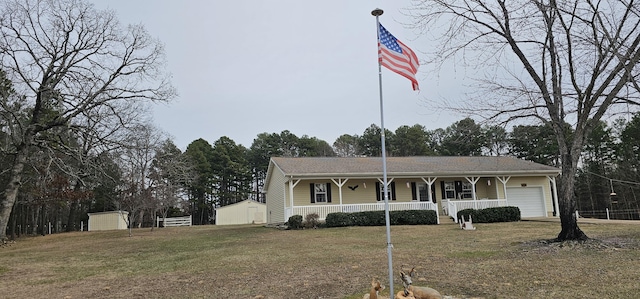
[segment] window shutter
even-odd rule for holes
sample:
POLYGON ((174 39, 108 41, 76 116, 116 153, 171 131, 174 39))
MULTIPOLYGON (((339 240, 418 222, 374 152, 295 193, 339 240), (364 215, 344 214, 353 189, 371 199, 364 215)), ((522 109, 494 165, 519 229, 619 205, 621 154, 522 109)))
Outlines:
POLYGON ((326 186, 327 198, 327 202, 330 203, 331 201, 331 183, 327 183, 326 186))
POLYGON ((396 200, 396 195, 395 182, 391 182, 391 193, 390 197, 391 195, 391 200, 396 200))
POLYGON ((455 181, 455 186, 456 198, 458 198, 459 194, 463 193, 462 192, 462 181, 455 181))
POLYGON ((441 187, 442 199, 445 199, 446 197, 445 186, 445 182, 443 181, 441 181, 441 187))
POLYGON ((431 184, 431 189, 430 191, 432 195, 432 201, 433 203, 437 203, 437 200, 435 195, 436 193, 435 188, 435 184, 431 184))
POLYGON ((376 200, 379 201, 381 200, 381 192, 382 192, 380 187, 381 187, 379 182, 376 182, 376 189, 375 187, 376 195, 376 200))
POLYGON ((310 183, 310 201, 311 203, 315 203, 315 196, 314 189, 315 185, 314 183, 310 183))
POLYGON ((417 195, 416 186, 416 182, 411 182, 410 187, 411 185, 411 189, 412 199, 414 201, 418 200, 417 195))

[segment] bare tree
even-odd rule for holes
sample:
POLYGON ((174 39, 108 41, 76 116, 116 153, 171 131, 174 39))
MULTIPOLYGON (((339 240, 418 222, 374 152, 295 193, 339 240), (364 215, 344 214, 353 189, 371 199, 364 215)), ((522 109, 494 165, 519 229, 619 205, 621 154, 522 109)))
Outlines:
POLYGON ((159 211, 163 219, 166 218, 170 208, 179 208, 183 204, 187 203, 185 186, 190 185, 191 181, 195 178, 196 174, 186 155, 181 152, 170 139, 166 139, 157 150, 152 165, 152 169, 150 177, 154 200, 153 210, 154 215, 159 211))
POLYGON ((164 138, 164 134, 156 128, 150 125, 140 125, 130 132, 129 136, 124 140, 126 145, 121 148, 120 163, 122 174, 122 189, 125 191, 121 193, 119 205, 124 208, 129 212, 129 223, 130 233, 132 227, 136 224, 140 228, 144 220, 144 215, 145 211, 155 211, 156 199, 153 190, 152 166, 157 152, 164 138))
POLYGON ((164 52, 162 44, 149 36, 142 26, 121 27, 112 11, 97 11, 92 5, 80 0, 7 0, 0 3, 0 66, 12 82, 16 95, 1 103, 1 108, 8 112, 2 115, 13 144, 11 153, 14 157, 10 178, 0 202, 0 239, 4 239, 8 220, 18 192, 27 158, 34 146, 47 147, 59 131, 55 128, 72 127, 93 134, 85 125, 87 118, 92 119, 99 115, 101 124, 108 122, 125 126, 128 119, 122 113, 122 108, 146 102, 170 100, 175 94, 164 68, 164 52))
POLYGON ((415 18, 417 27, 436 36, 436 50, 428 61, 435 64, 448 60, 460 61, 478 75, 479 96, 457 106, 452 104, 448 107, 503 123, 532 118, 552 127, 558 144, 562 170, 559 194, 561 227, 557 240, 588 239, 577 225, 574 186, 576 171, 586 137, 598 123, 602 119, 638 103, 638 61, 640 57, 640 5, 633 1, 619 0, 576 0, 572 1, 512 0, 493 1, 475 0, 418 0, 410 11, 415 18))

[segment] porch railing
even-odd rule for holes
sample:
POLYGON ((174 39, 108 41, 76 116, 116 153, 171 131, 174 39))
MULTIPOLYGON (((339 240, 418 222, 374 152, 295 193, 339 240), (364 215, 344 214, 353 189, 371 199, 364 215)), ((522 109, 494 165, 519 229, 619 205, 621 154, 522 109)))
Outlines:
MULTIPOLYGON (((286 220, 293 215, 298 215, 305 216, 312 213, 318 214, 320 220, 325 220, 327 215, 331 213, 340 212, 350 213, 353 212, 370 211, 385 210, 385 205, 383 201, 378 203, 358 204, 328 205, 319 205, 297 206, 290 208, 286 208, 286 212, 285 214, 286 220)), ((389 202, 389 211, 406 210, 433 210, 438 212, 438 204, 430 202, 395 202, 393 203, 389 202)))
POLYGON ((478 200, 448 200, 447 204, 446 215, 453 217, 455 222, 458 223, 457 216, 458 211, 466 209, 482 209, 496 207, 507 206, 507 199, 480 199, 478 200))

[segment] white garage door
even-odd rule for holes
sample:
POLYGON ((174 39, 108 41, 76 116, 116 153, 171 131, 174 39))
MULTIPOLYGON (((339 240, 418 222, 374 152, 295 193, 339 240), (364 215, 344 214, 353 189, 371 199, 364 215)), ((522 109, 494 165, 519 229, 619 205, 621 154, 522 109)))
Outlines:
POLYGON ((542 187, 512 187, 507 189, 507 201, 509 206, 517 206, 521 212, 521 217, 546 217, 542 187))

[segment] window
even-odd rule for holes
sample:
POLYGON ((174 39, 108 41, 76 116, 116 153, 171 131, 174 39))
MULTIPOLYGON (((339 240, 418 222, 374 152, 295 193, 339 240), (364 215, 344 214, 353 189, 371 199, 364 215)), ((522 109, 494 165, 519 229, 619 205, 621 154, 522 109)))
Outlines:
POLYGON ((316 203, 320 203, 327 202, 327 185, 322 183, 318 183, 314 184, 314 198, 316 203))
POLYGON ((332 203, 331 188, 331 183, 310 183, 310 203, 332 203))
MULTIPOLYGON (((384 201, 385 197, 384 196, 384 186, 381 182, 376 182, 376 187, 378 191, 376 195, 376 200, 379 201, 384 201)), ((388 185, 387 189, 388 197, 389 200, 396 200, 395 191, 395 182, 390 182, 388 185)))
POLYGON ((419 185, 418 183, 419 201, 429 201, 428 186, 428 185, 424 183, 420 183, 419 185))
POLYGON ((462 188, 461 197, 464 199, 472 199, 473 197, 473 193, 472 188, 473 190, 473 186, 471 183, 462 181, 462 188))
POLYGON ((445 182, 444 183, 444 194, 446 199, 454 199, 456 198, 455 193, 455 183, 452 181, 447 181, 445 182))

